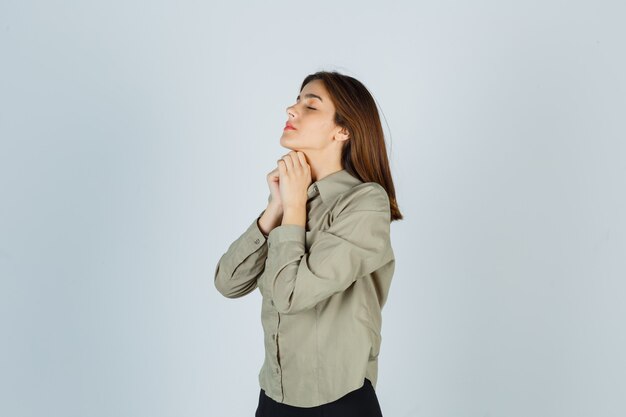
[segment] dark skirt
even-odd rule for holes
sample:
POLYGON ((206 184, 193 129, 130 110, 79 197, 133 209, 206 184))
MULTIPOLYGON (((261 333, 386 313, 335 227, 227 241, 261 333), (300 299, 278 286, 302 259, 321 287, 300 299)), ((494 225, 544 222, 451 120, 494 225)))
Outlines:
POLYGON ((365 378, 364 383, 362 387, 347 394, 333 402, 310 408, 292 406, 274 401, 274 400, 266 395, 263 389, 260 390, 258 406, 254 417, 382 417, 382 412, 374 389, 369 379, 365 378))

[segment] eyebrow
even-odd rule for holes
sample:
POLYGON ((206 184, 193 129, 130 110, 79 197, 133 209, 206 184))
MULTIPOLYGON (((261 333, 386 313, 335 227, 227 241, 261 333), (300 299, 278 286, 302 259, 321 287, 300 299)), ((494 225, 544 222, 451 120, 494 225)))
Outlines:
MULTIPOLYGON (((306 96, 304 97, 309 98, 316 98, 323 102, 322 98, 320 96, 310 93, 304 95, 306 96)), ((300 95, 298 95, 297 98, 298 101, 300 99, 300 95)))

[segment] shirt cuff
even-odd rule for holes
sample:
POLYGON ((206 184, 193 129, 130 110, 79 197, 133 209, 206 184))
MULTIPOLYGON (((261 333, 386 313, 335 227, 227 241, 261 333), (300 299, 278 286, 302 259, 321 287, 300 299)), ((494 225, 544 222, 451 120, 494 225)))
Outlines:
POLYGON ((269 234, 268 237, 268 245, 276 244, 284 242, 299 242, 304 245, 306 237, 305 227, 301 225, 290 224, 286 224, 275 227, 269 234))
POLYGON ((259 239, 264 242, 267 240, 268 235, 265 235, 260 228, 258 222, 260 218, 265 210, 263 210, 255 219, 250 225, 248 229, 248 232, 252 237, 256 244, 256 240, 259 239))

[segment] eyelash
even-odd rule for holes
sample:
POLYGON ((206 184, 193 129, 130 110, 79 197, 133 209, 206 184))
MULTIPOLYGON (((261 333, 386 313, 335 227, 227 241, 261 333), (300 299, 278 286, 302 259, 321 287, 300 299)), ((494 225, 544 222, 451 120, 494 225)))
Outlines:
POLYGON ((312 110, 316 110, 318 109, 308 106, 306 106, 307 108, 312 110))

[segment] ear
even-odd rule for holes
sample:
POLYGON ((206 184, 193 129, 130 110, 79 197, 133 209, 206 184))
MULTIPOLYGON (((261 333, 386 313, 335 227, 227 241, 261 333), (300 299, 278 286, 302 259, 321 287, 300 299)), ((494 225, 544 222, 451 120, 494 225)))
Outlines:
POLYGON ((344 127, 341 127, 335 135, 335 140, 340 141, 345 141, 349 139, 350 137, 348 130, 344 127))

